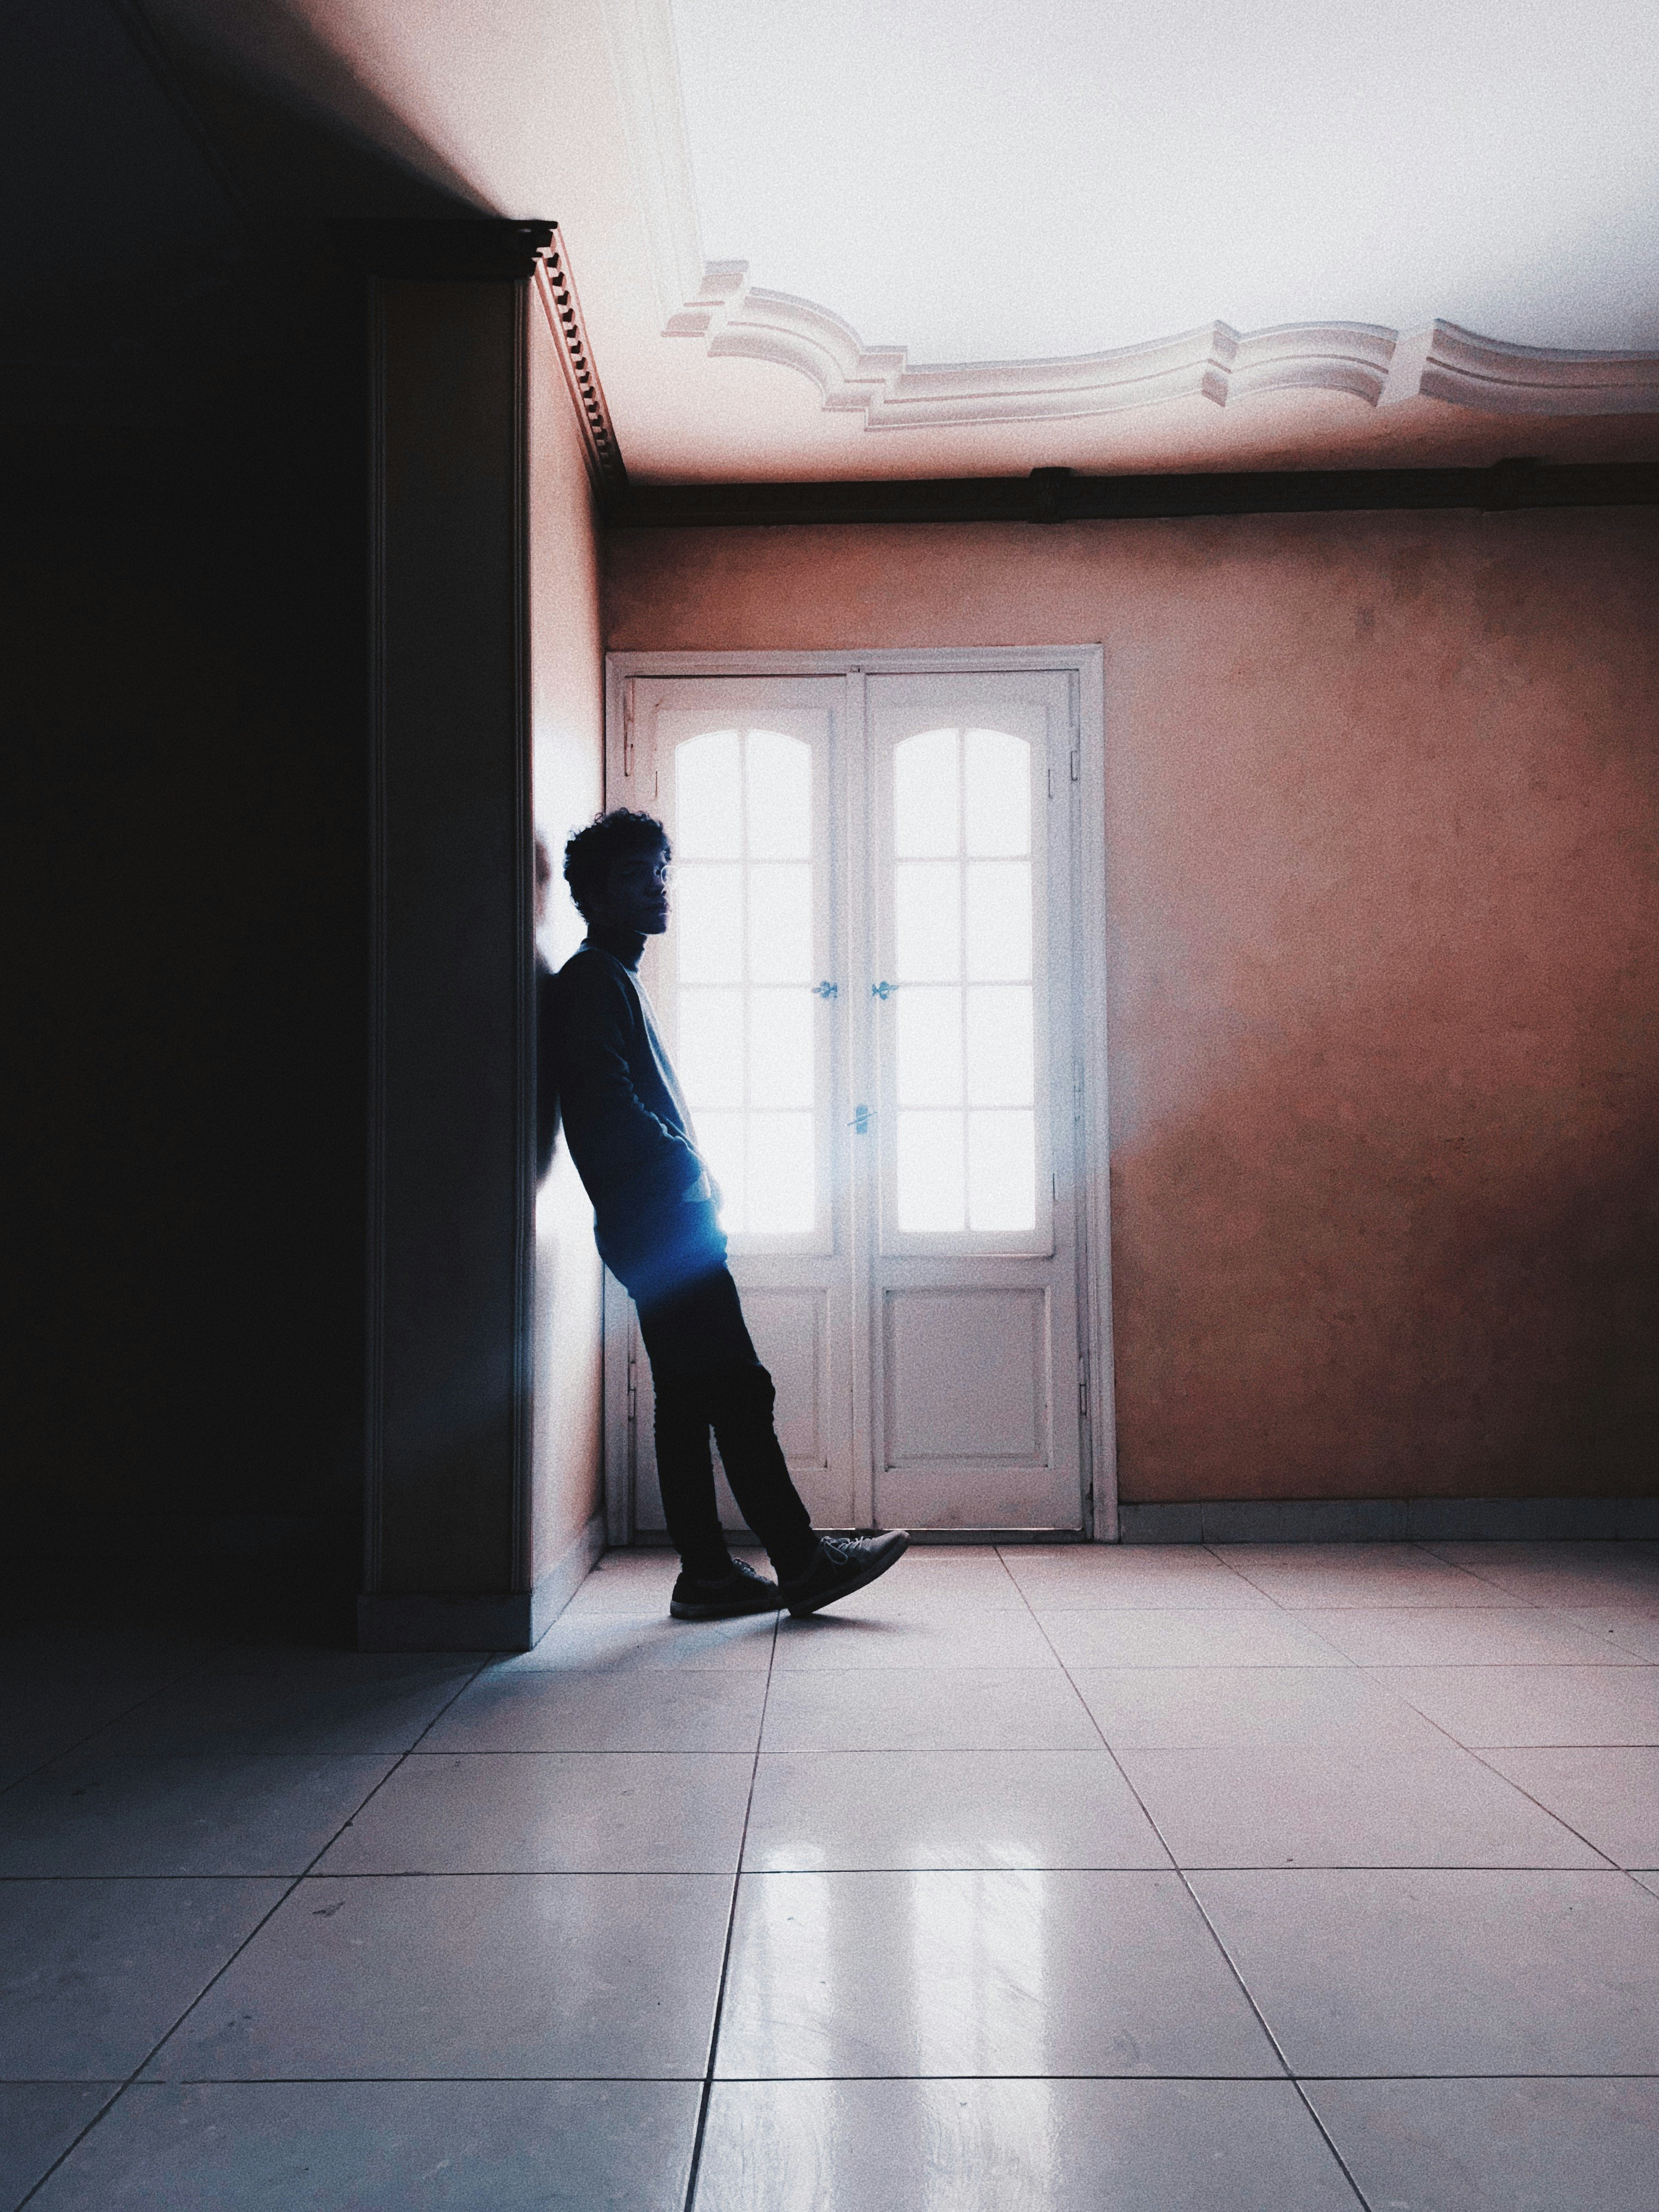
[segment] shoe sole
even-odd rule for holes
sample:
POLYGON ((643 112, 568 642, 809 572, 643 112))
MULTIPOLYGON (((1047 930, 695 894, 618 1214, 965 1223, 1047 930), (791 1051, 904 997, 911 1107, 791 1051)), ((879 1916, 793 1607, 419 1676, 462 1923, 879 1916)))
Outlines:
POLYGON ((887 1555, 845 1583, 802 1605, 789 1604, 787 1608, 793 1618, 802 1619, 867 1586, 889 1570, 908 1548, 910 1538, 905 1533, 887 1555))
POLYGON ((689 1621, 704 1621, 757 1617, 775 1613, 783 1609, 783 1601, 780 1598, 775 1602, 733 1607, 701 1606, 672 1600, 669 1608, 671 1618, 689 1621))

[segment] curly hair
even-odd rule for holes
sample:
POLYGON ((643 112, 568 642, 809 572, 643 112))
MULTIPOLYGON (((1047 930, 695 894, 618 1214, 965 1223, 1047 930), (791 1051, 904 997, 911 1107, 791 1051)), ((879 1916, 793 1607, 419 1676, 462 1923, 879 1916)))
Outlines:
POLYGON ((672 844, 661 822, 643 812, 621 808, 603 813, 569 838, 564 849, 563 873, 574 902, 586 919, 592 902, 603 896, 607 876, 614 862, 641 853, 659 853, 672 858, 672 844))

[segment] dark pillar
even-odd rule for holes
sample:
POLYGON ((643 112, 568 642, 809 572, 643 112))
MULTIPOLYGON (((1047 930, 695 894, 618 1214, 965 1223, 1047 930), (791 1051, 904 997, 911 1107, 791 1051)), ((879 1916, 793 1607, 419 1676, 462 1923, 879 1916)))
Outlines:
POLYGON ((526 1648, 534 1638, 529 1568, 531 1268, 533 1202, 533 966, 527 578, 527 326, 530 282, 550 225, 435 221, 340 225, 341 242, 368 278, 372 430, 371 983, 368 1293, 364 1583, 359 1606, 359 1642, 371 1649, 526 1648))

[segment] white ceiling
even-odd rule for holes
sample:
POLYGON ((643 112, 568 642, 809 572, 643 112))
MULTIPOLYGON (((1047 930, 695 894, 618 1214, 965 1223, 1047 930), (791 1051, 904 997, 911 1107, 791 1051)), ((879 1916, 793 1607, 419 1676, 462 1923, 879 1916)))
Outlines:
POLYGON ((672 20, 703 252, 748 263, 750 282, 828 307, 874 345, 905 345, 913 362, 981 362, 1085 354, 1159 339, 1219 319, 1243 331, 1308 321, 1356 321, 1408 329, 1441 317, 1489 337, 1557 349, 1659 348, 1659 4, 1645 0, 672 0, 672 20))
POLYGON ((1564 459, 1659 457, 1659 15, 1655 0, 1583 0, 1576 14, 1519 0, 147 0, 153 12, 465 190, 480 210, 558 220, 623 458, 638 481, 1011 475, 1046 465, 1100 471, 1481 463, 1516 453, 1564 459))

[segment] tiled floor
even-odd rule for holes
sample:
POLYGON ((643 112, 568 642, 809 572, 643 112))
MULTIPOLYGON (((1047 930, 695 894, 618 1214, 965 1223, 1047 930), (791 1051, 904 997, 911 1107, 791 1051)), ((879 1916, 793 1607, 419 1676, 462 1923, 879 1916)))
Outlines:
POLYGON ((531 1656, 401 1658, 151 1633, 15 1637, 0 1656, 0 2206, 79 2212, 1655 2212, 1659 2204, 1659 1546, 1454 1545, 914 1552, 879 1586, 811 1624, 671 1625, 664 1555, 612 1556, 531 1656))

